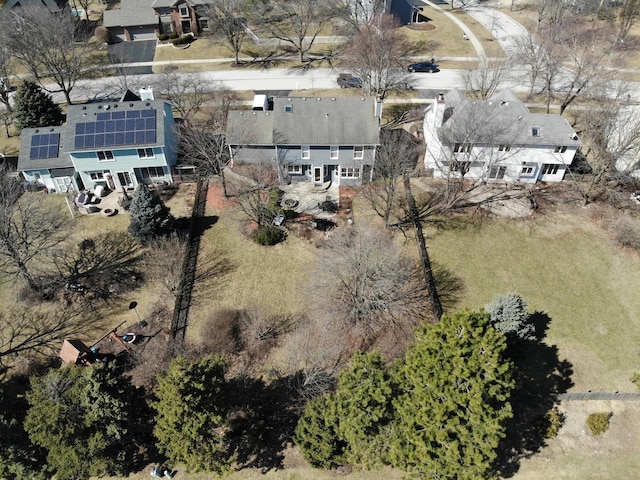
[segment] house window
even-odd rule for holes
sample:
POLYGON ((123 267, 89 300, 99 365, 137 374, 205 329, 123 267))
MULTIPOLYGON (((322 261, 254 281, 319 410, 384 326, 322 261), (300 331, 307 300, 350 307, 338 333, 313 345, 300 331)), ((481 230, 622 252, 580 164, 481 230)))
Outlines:
POLYGON ((455 161, 451 162, 451 166, 450 170, 453 172, 458 172, 464 175, 468 172, 471 166, 471 162, 455 161))
POLYGON ((341 168, 341 178, 360 178, 360 167, 343 167, 345 168, 341 168))
POLYGON ((189 10, 187 6, 180 6, 179 8, 180 16, 184 18, 188 18, 189 16, 189 10))
POLYGON ((310 159, 310 148, 307 144, 307 146, 302 146, 301 149, 301 158, 304 159, 310 159))
POLYGON ((364 146, 354 146, 354 150, 353 157, 355 159, 363 159, 364 155, 364 146))
POLYGON ((339 157, 339 147, 337 146, 331 146, 330 149, 330 158, 333 159, 338 159, 339 157))
POLYGON ((499 147, 498 151, 510 151, 511 147, 510 145, 504 144, 500 144, 499 147))
POLYGON ((201 31, 208 31, 209 29, 209 27, 208 20, 204 19, 200 19, 199 22, 201 31))
POLYGON ((302 173, 302 166, 300 165, 288 165, 287 168, 287 173, 293 175, 301 175, 302 173))
POLYGON ((565 153, 567 149, 567 146, 556 146, 554 150, 554 153, 565 153))
POLYGON ((559 166, 558 164, 543 164, 542 169, 542 175, 552 175, 557 173, 559 166))
POLYGON ((165 175, 163 167, 145 167, 139 169, 142 178, 147 179, 159 177, 163 177, 165 175))
POLYGON ((490 179, 503 179, 506 171, 506 168, 507 167, 503 166, 494 165, 490 167, 489 176, 490 179))
POLYGON ((171 10, 172 9, 163 7, 164 8, 158 8, 158 11, 161 16, 171 15, 171 10))
POLYGON ((521 170, 520 174, 523 175, 531 175, 535 172, 534 171, 535 166, 533 165, 523 164, 521 170))
POLYGON ((454 146, 453 152, 456 153, 470 153, 473 145, 470 143, 456 143, 454 146))
POLYGON ((114 156, 112 151, 97 151, 96 153, 99 161, 112 161, 114 160, 114 156))
POLYGON ((95 181, 104 180, 104 175, 109 173, 108 169, 107 171, 100 171, 88 172, 89 174, 90 179, 95 181))
POLYGON ((154 153, 153 148, 139 148, 141 149, 137 149, 139 159, 143 159, 150 158, 155 158, 155 154, 154 153))
POLYGON ((535 137, 540 137, 541 131, 540 127, 532 127, 532 136, 535 137))

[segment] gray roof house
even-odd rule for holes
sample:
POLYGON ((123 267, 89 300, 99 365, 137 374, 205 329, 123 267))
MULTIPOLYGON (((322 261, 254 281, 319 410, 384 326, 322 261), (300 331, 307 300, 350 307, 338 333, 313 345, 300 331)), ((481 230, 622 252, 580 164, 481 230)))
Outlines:
POLYGON ((120 8, 105 11, 103 17, 103 24, 111 33, 114 41, 127 41, 156 39, 159 34, 166 34, 175 33, 179 35, 190 33, 198 35, 209 30, 209 24, 207 14, 207 9, 211 4, 211 0, 122 0, 120 8))
POLYGON ((502 90, 485 100, 468 99, 464 93, 456 89, 436 97, 424 120, 424 131, 426 146, 425 167, 437 177, 455 176, 484 181, 489 180, 514 181, 529 183, 540 181, 556 182, 562 180, 578 149, 582 144, 574 130, 563 116, 555 114, 531 113, 524 103, 509 90, 502 90))
POLYGON ((68 6, 68 0, 8 0, 2 9, 8 10, 17 7, 34 5, 37 6, 44 6, 52 13, 56 13, 64 11, 68 6))
POLYGON ((275 97, 272 110, 235 110, 228 113, 227 138, 232 162, 257 163, 269 164, 277 169, 281 183, 308 182, 319 185, 329 182, 341 186, 354 186, 370 180, 377 147, 380 142, 380 121, 383 103, 375 97, 275 97))

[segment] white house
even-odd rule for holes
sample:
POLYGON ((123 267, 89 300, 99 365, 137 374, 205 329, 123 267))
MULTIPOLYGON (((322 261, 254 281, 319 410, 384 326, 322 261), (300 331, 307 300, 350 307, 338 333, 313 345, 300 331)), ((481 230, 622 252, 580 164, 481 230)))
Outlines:
POLYGON ((498 180, 510 182, 534 183, 538 181, 557 182, 562 180, 578 149, 582 145, 576 133, 567 121, 561 115, 532 113, 510 90, 502 90, 486 100, 470 100, 459 90, 453 90, 436 97, 432 107, 426 114, 424 120, 424 133, 426 145, 424 165, 436 178, 461 177, 477 180, 498 180))

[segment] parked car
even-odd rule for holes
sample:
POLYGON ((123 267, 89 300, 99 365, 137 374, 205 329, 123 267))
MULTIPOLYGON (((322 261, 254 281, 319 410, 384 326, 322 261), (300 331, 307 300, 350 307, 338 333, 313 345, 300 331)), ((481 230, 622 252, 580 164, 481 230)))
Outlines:
POLYGON ((440 71, 440 70, 437 64, 432 62, 417 62, 419 63, 414 63, 408 66, 408 71, 413 73, 414 72, 427 72, 432 73, 440 71))
POLYGON ((350 74, 343 73, 339 75, 337 79, 338 85, 342 88, 362 88, 362 81, 359 77, 355 77, 350 74))

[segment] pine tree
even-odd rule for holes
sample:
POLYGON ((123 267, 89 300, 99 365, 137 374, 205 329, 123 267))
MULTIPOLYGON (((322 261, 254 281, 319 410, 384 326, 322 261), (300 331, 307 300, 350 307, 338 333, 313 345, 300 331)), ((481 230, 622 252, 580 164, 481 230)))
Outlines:
POLYGON ((403 393, 394 401, 395 419, 390 453, 393 465, 404 469, 421 478, 456 479, 460 478, 484 480, 493 476, 492 464, 496 457, 496 448, 505 431, 505 421, 512 416, 509 398, 514 385, 511 363, 504 357, 506 337, 491 326, 488 314, 465 311, 451 316, 443 316, 439 323, 427 325, 417 332, 415 343, 409 346, 404 362, 398 369, 396 380, 403 393))
POLYGON ((133 389, 114 363, 82 367, 69 367, 51 371, 46 376, 33 379, 31 391, 27 395, 30 407, 23 425, 33 443, 47 449, 47 465, 59 480, 81 479, 108 474, 124 474, 131 459, 128 454, 135 449, 128 429, 131 425, 133 389))
POLYGON ((169 208, 164 205, 160 199, 149 190, 148 186, 144 184, 140 184, 134 193, 130 209, 131 221, 128 231, 142 243, 147 244, 156 238, 168 235, 172 231, 175 219, 171 214, 169 208))
POLYGON ((184 463, 189 471, 207 471, 223 473, 230 468, 231 460, 227 454, 227 430, 222 393, 225 381, 224 377, 225 363, 220 357, 210 355, 196 361, 190 361, 183 357, 177 357, 171 363, 166 373, 158 378, 157 401, 151 405, 157 412, 154 432, 159 450, 173 463, 184 463))
POLYGON ((340 438, 338 431, 339 420, 336 414, 334 398, 330 393, 311 400, 306 406, 303 414, 298 422, 295 433, 295 442, 301 450, 305 459, 314 467, 329 469, 345 464, 345 452, 347 445, 345 441, 340 438))
POLYGON ((62 125, 63 115, 59 106, 53 102, 51 96, 44 92, 40 86, 30 80, 25 80, 18 88, 14 97, 15 109, 15 122, 18 129, 34 127, 41 127, 62 125))
POLYGON ((338 432, 340 436, 348 445, 346 458, 348 463, 371 467, 380 466, 385 460, 387 447, 386 428, 393 416, 392 401, 396 392, 381 355, 377 350, 368 354, 356 352, 349 367, 340 373, 338 388, 334 399, 335 411, 334 415, 339 421, 338 432))
POLYGON ((512 293, 510 294, 496 296, 491 303, 485 306, 485 310, 490 314, 491 322, 498 331, 505 333, 510 344, 514 344, 520 341, 530 341, 535 340, 535 327, 530 321, 530 316, 527 310, 527 303, 521 296, 512 293))

